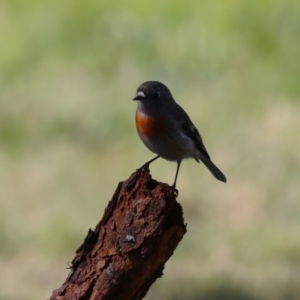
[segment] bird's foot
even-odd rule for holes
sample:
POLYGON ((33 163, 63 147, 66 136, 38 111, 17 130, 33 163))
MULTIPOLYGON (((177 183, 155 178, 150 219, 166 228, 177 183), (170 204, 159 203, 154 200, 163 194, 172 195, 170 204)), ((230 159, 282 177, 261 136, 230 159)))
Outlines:
POLYGON ((141 166, 141 167, 137 169, 137 172, 142 172, 146 170, 149 170, 149 164, 147 163, 141 166))
POLYGON ((179 193, 179 191, 177 190, 175 185, 172 185, 171 188, 172 189, 175 196, 178 197, 179 193))

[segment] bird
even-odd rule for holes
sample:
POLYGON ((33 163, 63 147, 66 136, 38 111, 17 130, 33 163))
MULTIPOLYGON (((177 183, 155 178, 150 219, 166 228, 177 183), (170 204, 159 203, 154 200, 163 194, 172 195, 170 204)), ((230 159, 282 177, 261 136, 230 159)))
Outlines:
POLYGON ((177 179, 181 163, 183 159, 194 158, 199 164, 200 160, 208 169, 215 178, 223 182, 227 182, 226 177, 212 161, 203 143, 202 137, 188 115, 181 106, 177 104, 167 86, 158 81, 147 81, 138 86, 135 97, 132 99, 138 102, 135 118, 136 126, 139 137, 148 149, 158 155, 144 164, 137 170, 143 170, 149 167, 150 164, 160 157, 166 160, 177 162, 177 167, 174 182, 171 187, 176 190, 177 179))

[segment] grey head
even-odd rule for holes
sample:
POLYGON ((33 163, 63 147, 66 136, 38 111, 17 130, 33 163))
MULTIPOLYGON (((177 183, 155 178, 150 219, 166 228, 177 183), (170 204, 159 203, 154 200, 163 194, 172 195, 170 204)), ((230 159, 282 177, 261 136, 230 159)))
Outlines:
POLYGON ((137 92, 135 98, 132 99, 134 100, 138 100, 138 101, 143 103, 143 107, 145 105, 153 105, 157 106, 158 105, 162 105, 167 102, 171 102, 170 101, 174 102, 174 100, 170 91, 164 84, 158 81, 147 81, 143 83, 137 88, 137 92))

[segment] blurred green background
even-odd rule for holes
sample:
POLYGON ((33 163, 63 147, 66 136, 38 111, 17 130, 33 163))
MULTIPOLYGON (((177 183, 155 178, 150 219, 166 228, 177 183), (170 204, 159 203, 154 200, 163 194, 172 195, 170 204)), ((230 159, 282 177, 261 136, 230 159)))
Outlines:
MULTIPOLYGON (((121 1, 67 0, 61 1, 21 0, 1 0, 0 5, 0 223, 0 299, 11 300, 47 299, 63 282, 68 273, 67 265, 90 228, 94 228, 120 180, 125 180, 138 167, 154 156, 137 137, 134 121, 136 103, 131 101, 139 84, 147 80, 160 80, 169 87, 178 103, 184 107, 202 134, 205 144, 214 161, 227 176, 228 184, 217 182, 204 167, 190 160, 184 162, 178 179, 179 200, 183 207, 188 232, 167 265, 164 277, 154 284, 146 299, 263 300, 300 300, 300 35, 300 0, 224 1, 121 1)), ((150 167, 154 179, 173 183, 176 165, 160 159, 150 167)))

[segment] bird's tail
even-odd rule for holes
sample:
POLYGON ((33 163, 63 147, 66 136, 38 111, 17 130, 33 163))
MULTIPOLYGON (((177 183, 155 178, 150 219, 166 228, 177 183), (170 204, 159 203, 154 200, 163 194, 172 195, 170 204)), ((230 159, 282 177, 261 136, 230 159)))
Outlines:
POLYGON ((208 158, 204 157, 206 158, 201 158, 201 160, 210 171, 215 178, 223 182, 227 182, 227 180, 223 173, 219 170, 217 166, 208 158))

